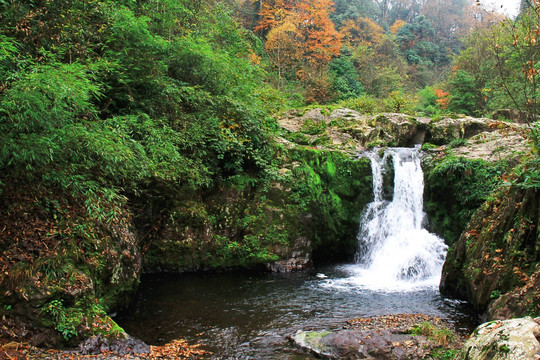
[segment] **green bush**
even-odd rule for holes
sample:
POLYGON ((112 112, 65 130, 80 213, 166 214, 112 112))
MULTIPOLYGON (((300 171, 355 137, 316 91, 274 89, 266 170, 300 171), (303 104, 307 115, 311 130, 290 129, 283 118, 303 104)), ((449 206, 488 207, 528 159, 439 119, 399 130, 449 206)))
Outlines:
POLYGON ((372 114, 382 111, 379 100, 368 95, 364 95, 356 98, 352 98, 339 102, 339 106, 351 109, 359 112, 363 114, 372 114))

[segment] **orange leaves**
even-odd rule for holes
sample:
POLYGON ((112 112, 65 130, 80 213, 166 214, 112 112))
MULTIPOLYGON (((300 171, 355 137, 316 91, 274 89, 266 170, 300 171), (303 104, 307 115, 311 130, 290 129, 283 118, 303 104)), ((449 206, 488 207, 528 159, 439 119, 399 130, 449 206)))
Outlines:
POLYGON ((45 350, 36 348, 27 343, 12 342, 4 344, 0 344, 0 359, 4 360, 43 359, 71 359, 75 360, 111 358, 116 359, 122 358, 155 360, 160 359, 174 360, 206 358, 210 353, 204 350, 200 349, 200 345, 191 345, 181 338, 162 346, 150 346, 150 354, 135 354, 123 356, 110 351, 103 351, 98 355, 84 355, 71 352, 55 350, 45 350))
POLYGON ((449 104, 449 97, 448 99, 449 93, 444 91, 441 89, 439 89, 435 88, 434 90, 437 97, 436 102, 440 107, 442 109, 447 109, 449 104))
POLYGON ((532 83, 536 80, 535 77, 540 75, 540 69, 536 69, 536 64, 534 60, 532 60, 527 62, 524 66, 523 72, 527 79, 532 83))
POLYGON ((0 359, 13 360, 20 360, 27 359, 26 353, 27 347, 28 349, 28 344, 24 344, 15 342, 10 342, 0 346, 0 359))
POLYGON ((186 340, 178 339, 162 346, 150 346, 151 351, 149 359, 184 359, 197 357, 210 354, 206 351, 199 349, 200 345, 189 345, 186 340))
POLYGON ((396 20, 392 26, 391 25, 390 30, 393 34, 397 34, 397 33, 399 30, 400 29, 407 24, 405 21, 401 20, 396 20))
POLYGON ((329 62, 333 56, 339 55, 341 44, 341 36, 336 30, 329 16, 334 4, 332 0, 303 0, 298 3, 296 7, 299 17, 298 32, 305 46, 304 56, 310 57, 323 63, 329 62))
POLYGON ((282 55, 286 50, 288 60, 295 59, 298 63, 302 57, 325 64, 330 61, 332 57, 338 55, 341 47, 341 36, 336 30, 329 16, 334 3, 330 0, 303 0, 295 2, 291 0, 270 0, 261 3, 260 20, 254 31, 267 31, 267 42, 265 46, 267 50, 275 53, 280 52, 281 62, 285 61, 282 55))
POLYGON ((476 229, 472 229, 465 233, 465 235, 469 238, 477 239, 480 234, 478 230, 476 229))
POLYGON ((259 13, 260 17, 261 17, 258 23, 254 30, 255 31, 269 30, 275 27, 284 21, 292 14, 293 4, 293 0, 271 0, 269 1, 261 1, 261 9, 259 13))

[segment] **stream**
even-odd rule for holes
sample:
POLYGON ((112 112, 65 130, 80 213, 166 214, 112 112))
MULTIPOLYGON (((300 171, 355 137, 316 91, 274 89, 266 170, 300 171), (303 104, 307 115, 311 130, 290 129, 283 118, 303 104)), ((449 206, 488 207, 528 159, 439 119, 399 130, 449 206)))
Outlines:
POLYGON ((457 330, 470 333, 476 324, 472 320, 472 314, 465 303, 442 298, 436 287, 404 291, 374 291, 358 285, 352 280, 358 270, 357 265, 343 265, 317 269, 318 273, 268 274, 227 273, 170 275, 148 275, 144 277, 133 307, 115 320, 130 334, 150 344, 164 344, 176 338, 184 338, 193 343, 202 343, 204 349, 211 351, 213 359, 312 359, 294 348, 287 338, 298 330, 310 330, 339 329, 347 319, 377 315, 405 313, 410 314, 419 313, 441 317, 455 324, 457 330), (328 277, 322 280, 322 274, 328 277))
POLYGON ((443 240, 425 229, 425 215, 423 211, 423 175, 420 162, 421 154, 419 148, 390 148, 382 153, 377 149, 363 154, 372 160, 374 198, 361 215, 358 236, 359 249, 355 264, 329 266, 312 271, 287 274, 203 273, 176 275, 148 275, 144 277, 133 307, 115 320, 128 332, 149 344, 160 345, 177 338, 184 338, 193 343, 202 343, 204 349, 212 352, 215 359, 311 359, 307 355, 294 348, 288 338, 299 330, 333 330, 342 328, 346 321, 353 318, 392 314, 422 314, 440 317, 451 323, 458 332, 470 333, 475 325, 472 314, 463 302, 442 298, 438 290, 439 281, 447 247, 443 240), (389 199, 384 193, 384 174, 390 163, 394 173, 392 194, 389 199))

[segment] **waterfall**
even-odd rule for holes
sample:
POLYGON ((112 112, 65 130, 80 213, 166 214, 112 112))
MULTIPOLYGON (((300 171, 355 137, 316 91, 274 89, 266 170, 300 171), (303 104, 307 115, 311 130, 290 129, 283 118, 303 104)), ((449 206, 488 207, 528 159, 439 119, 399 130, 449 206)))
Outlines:
POLYGON ((405 288, 423 286, 438 286, 442 267, 445 258, 447 247, 442 239, 424 229, 423 195, 424 185, 419 152, 419 148, 389 148, 381 156, 378 149, 363 154, 371 159, 373 178, 373 188, 374 200, 367 207, 361 219, 360 230, 358 234, 359 249, 356 258, 357 282, 370 288, 405 288), (393 163, 394 179, 393 196, 391 200, 384 198, 384 173, 389 161, 393 163))

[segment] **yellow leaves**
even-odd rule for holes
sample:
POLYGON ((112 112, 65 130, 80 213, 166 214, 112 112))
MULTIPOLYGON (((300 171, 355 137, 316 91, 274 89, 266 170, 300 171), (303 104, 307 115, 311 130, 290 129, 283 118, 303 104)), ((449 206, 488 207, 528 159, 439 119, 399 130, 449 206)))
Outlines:
POLYGON ((397 33, 401 28, 407 24, 405 21, 401 20, 396 20, 392 26, 391 25, 390 30, 393 34, 397 34, 397 33))
POLYGON ((369 46, 377 44, 381 41, 384 34, 384 29, 373 21, 365 17, 361 17, 354 20, 349 20, 343 23, 340 33, 342 36, 345 43, 354 47, 361 45, 365 45, 369 46))

